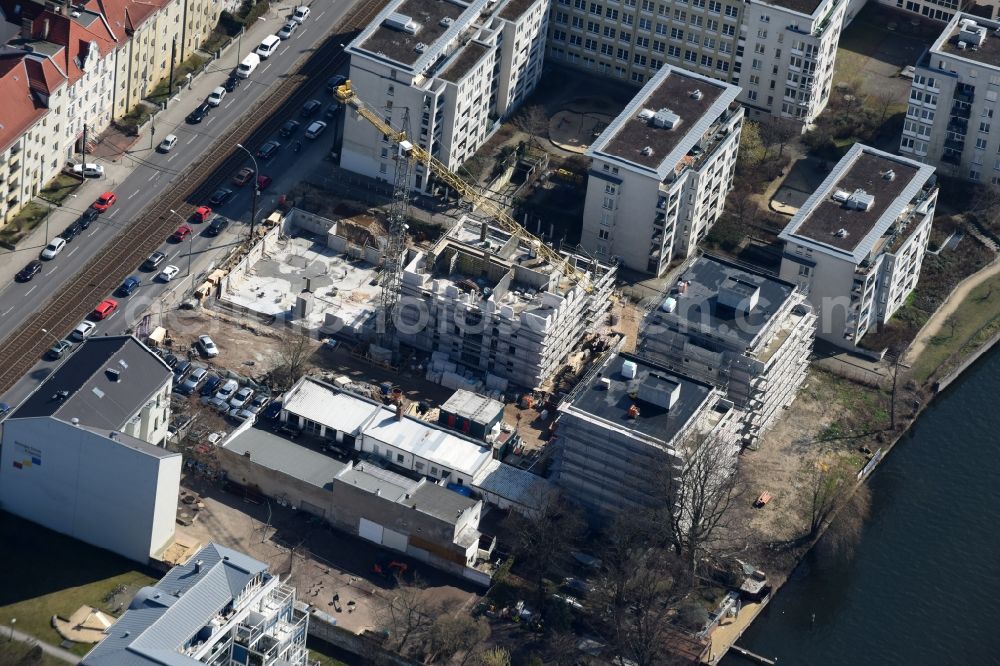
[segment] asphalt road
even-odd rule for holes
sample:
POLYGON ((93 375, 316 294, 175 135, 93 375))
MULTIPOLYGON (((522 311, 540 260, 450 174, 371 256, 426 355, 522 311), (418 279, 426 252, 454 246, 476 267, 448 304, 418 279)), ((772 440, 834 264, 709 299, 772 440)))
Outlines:
MULTIPOLYGON (((179 106, 179 122, 172 126, 156 124, 156 139, 172 133, 180 139, 170 154, 161 154, 149 149, 149 144, 133 146, 129 156, 137 162, 134 170, 114 189, 119 201, 53 259, 45 262, 41 273, 28 283, 11 283, 0 292, 0 339, 6 337, 86 264, 105 242, 116 235, 152 200, 169 188, 173 179, 196 161, 226 129, 306 52, 314 48, 351 7, 351 3, 333 3, 326 0, 315 1, 310 19, 265 62, 198 125, 185 123, 184 115, 202 101, 191 96, 173 103, 179 106)), ((118 310, 99 324, 92 335, 119 334, 134 324, 167 289, 175 289, 180 282, 187 289, 216 251, 237 242, 240 234, 248 233, 252 193, 250 185, 241 188, 225 183, 236 195, 214 211, 232 220, 228 230, 213 238, 204 234, 207 223, 195 224, 178 216, 177 224, 188 224, 194 231, 183 243, 171 243, 165 238, 159 249, 168 256, 157 271, 144 272, 137 269, 131 274, 141 279, 141 286, 128 298, 107 294, 119 302, 118 310), (170 284, 157 280, 158 271, 169 264, 181 270, 170 284)), ((256 159, 261 173, 272 176, 275 181, 259 195, 258 221, 272 209, 281 193, 287 193, 302 176, 315 168, 329 152, 335 132, 334 121, 323 116, 334 100, 325 89, 325 80, 307 83, 315 89, 313 97, 324 103, 319 113, 309 120, 295 116, 302 124, 293 137, 276 137, 283 146, 270 160, 256 159), (303 134, 310 120, 325 120, 330 126, 317 140, 306 140, 303 134), (301 152, 296 154, 291 144, 301 141, 301 152)), ((3 397, 3 401, 16 406, 60 363, 43 359, 3 397)), ((36 258, 39 248, 11 254, 21 264, 36 258)), ((229 67, 205 76, 219 86, 228 75, 229 67)), ((237 58, 235 49, 218 63, 237 58)), ((244 55, 256 46, 243 42, 244 55)), ((51 229, 52 236, 62 229, 51 229)), ((249 156, 245 164, 252 166, 249 156)))

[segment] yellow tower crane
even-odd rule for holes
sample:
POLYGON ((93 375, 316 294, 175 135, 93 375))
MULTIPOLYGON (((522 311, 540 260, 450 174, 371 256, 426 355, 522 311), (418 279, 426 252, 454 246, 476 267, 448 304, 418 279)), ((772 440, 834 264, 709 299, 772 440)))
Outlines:
POLYGON ((483 194, 481 189, 469 183, 420 146, 408 140, 405 131, 396 130, 365 105, 353 89, 352 84, 350 79, 336 89, 337 100, 352 108, 379 131, 400 147, 401 154, 408 156, 410 163, 421 163, 440 180, 455 191, 475 208, 492 219, 505 231, 532 246, 538 255, 557 267, 569 279, 578 284, 590 293, 593 289, 588 275, 574 266, 561 255, 525 229, 512 217, 491 199, 483 194))

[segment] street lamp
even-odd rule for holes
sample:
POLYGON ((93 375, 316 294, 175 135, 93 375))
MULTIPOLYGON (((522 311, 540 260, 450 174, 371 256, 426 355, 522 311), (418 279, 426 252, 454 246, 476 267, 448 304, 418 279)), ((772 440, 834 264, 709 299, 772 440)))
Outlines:
POLYGON ((14 637, 14 626, 16 622, 16 618, 11 618, 10 623, 10 640, 13 641, 14 637))
POLYGON ((44 333, 48 335, 54 339, 57 343, 62 341, 61 340, 49 331, 46 329, 40 329, 42 333, 44 333))
POLYGON ((241 144, 235 146, 245 152, 250 158, 254 166, 253 188, 252 197, 252 211, 250 225, 250 241, 253 243, 255 222, 257 213, 258 198, 259 192, 259 180, 260 174, 255 157, 250 151, 241 144))

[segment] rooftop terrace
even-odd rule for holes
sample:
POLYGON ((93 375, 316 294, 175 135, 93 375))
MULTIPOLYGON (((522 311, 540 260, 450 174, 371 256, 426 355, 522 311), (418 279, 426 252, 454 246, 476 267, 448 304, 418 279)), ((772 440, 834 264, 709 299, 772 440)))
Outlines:
POLYGON ((454 0, 402 0, 392 11, 388 18, 380 23, 362 42, 352 44, 352 48, 386 58, 407 66, 413 66, 425 52, 433 49, 436 43, 449 29, 470 5, 454 0))

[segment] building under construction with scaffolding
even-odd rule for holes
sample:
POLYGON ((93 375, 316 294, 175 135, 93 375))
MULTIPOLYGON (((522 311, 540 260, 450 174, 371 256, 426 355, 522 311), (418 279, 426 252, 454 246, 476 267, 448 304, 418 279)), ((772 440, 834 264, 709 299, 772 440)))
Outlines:
POLYGON ((455 388, 477 388, 477 382, 485 378, 485 391, 505 391, 508 385, 535 389, 551 376, 574 348, 608 311, 616 268, 573 253, 563 252, 570 265, 587 277, 568 278, 564 267, 542 257, 531 242, 516 237, 487 222, 464 217, 429 249, 412 251, 403 269, 396 321, 398 342, 433 353, 428 378, 455 388))

